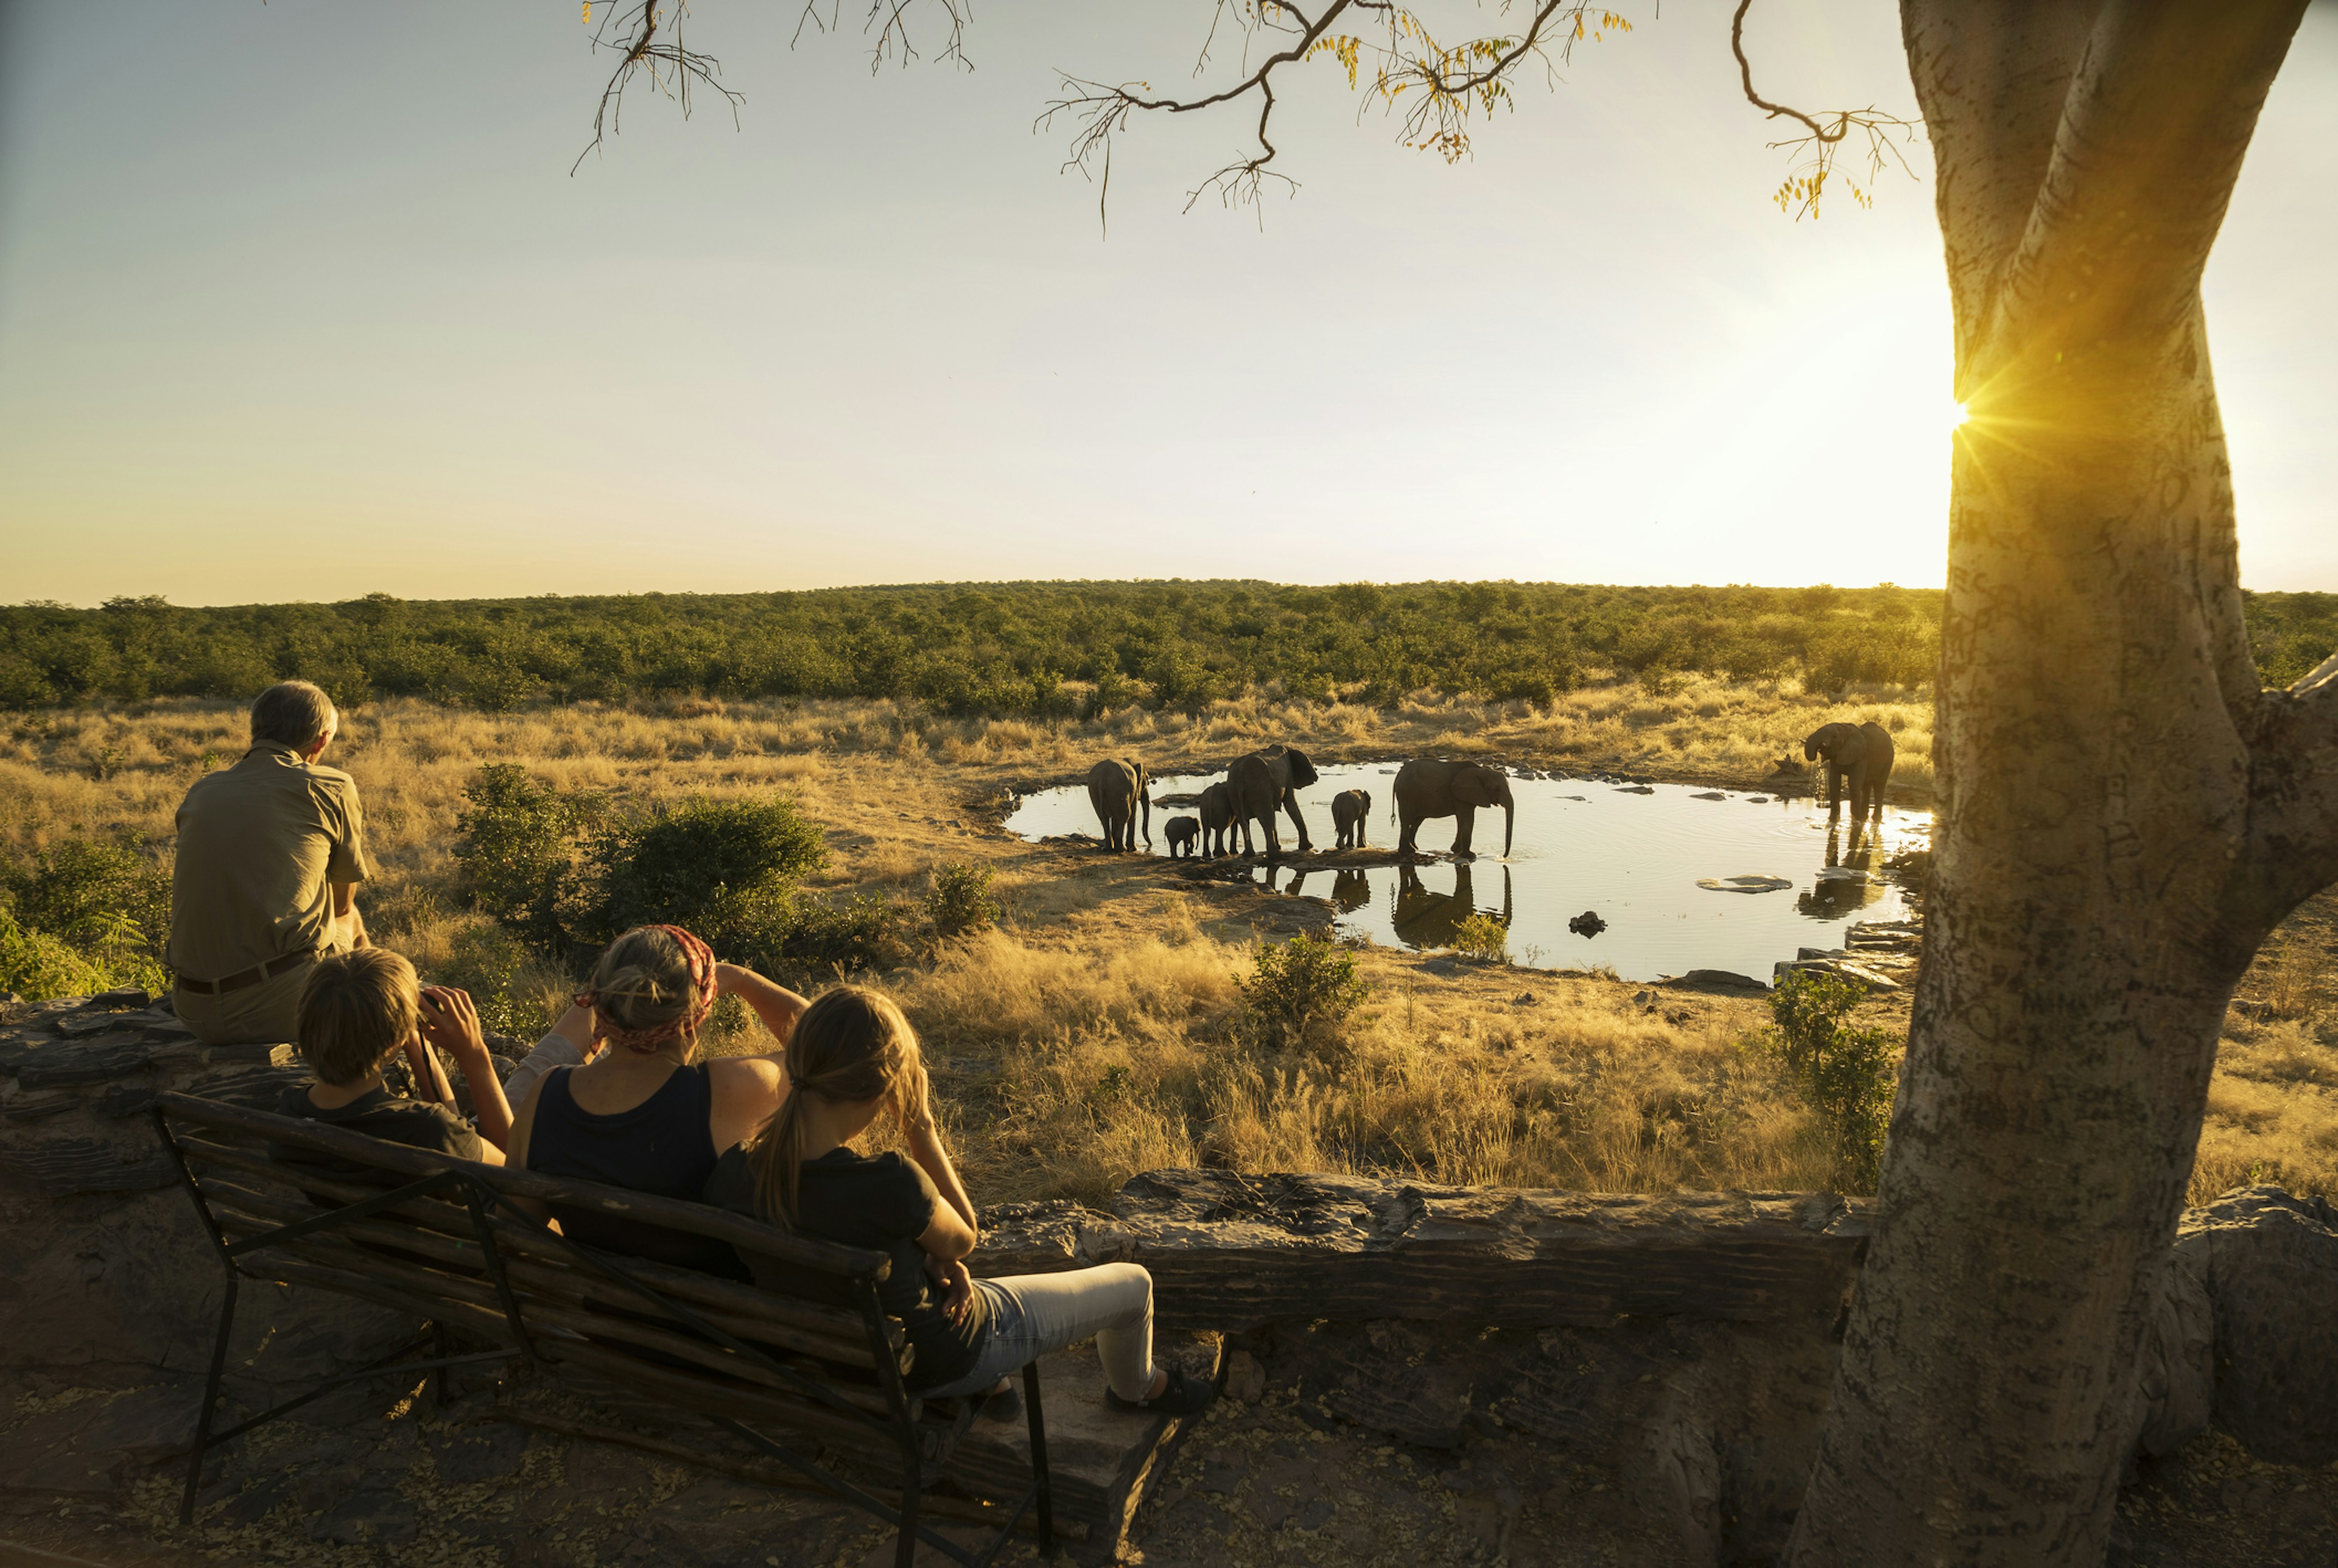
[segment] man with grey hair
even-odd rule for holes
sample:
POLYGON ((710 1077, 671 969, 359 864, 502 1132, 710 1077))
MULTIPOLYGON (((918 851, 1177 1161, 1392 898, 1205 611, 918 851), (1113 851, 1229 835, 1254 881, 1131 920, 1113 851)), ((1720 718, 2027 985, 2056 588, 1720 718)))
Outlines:
POLYGON ((349 775, 319 763, 338 731, 338 716, 327 693, 310 682, 291 680, 269 688, 252 704, 250 749, 237 764, 195 781, 176 815, 178 838, 168 963, 176 976, 172 1003, 181 1020, 209 1044, 292 1042, 301 994, 317 960, 368 944, 354 890, 368 872, 358 791, 349 775))

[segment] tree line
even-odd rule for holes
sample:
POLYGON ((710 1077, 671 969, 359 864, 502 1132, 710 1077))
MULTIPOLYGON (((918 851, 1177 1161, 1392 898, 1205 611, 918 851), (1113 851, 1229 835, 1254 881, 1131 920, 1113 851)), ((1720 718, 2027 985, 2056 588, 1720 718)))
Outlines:
MULTIPOLYGON (((22 709, 172 697, 241 699, 280 678, 313 679, 344 704, 398 695, 499 711, 533 703, 693 694, 741 698, 891 698, 962 714, 1056 716, 1138 702, 1190 707, 1272 683, 1299 697, 1388 702, 1420 689, 1544 701, 1604 672, 1645 678, 1695 671, 1740 681, 1795 675, 1817 689, 1929 682, 1939 651, 1940 593, 1901 588, 1616 587, 1502 583, 1288 586, 1245 581, 927 585, 741 594, 673 594, 409 602, 379 593, 339 603, 182 608, 158 597, 113 599, 95 610, 40 602, 0 608, 0 708, 22 709)), ((2338 595, 2249 595, 2252 635, 2268 683, 2294 681, 2338 644, 2338 595)))

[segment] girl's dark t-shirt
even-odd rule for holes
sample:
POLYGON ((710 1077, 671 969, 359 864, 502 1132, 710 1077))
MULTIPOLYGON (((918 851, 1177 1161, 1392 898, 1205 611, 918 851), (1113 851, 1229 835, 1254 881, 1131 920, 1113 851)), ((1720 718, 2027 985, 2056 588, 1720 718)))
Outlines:
MULTIPOLYGON (((952 1324, 942 1309, 942 1292, 924 1269, 926 1255, 916 1241, 931 1225, 941 1198, 930 1178, 915 1162, 892 1151, 870 1159, 841 1147, 801 1165, 795 1232, 848 1246, 888 1252, 893 1266, 878 1290, 884 1311, 900 1318, 915 1353, 909 1384, 918 1390, 954 1382, 972 1370, 990 1331, 983 1292, 976 1290, 966 1322, 952 1324)), ((704 1201, 760 1220, 752 1167, 744 1146, 735 1146, 723 1153, 704 1190, 704 1201)), ((760 1285, 845 1304, 841 1285, 827 1276, 807 1276, 778 1258, 742 1251, 741 1256, 760 1285)))

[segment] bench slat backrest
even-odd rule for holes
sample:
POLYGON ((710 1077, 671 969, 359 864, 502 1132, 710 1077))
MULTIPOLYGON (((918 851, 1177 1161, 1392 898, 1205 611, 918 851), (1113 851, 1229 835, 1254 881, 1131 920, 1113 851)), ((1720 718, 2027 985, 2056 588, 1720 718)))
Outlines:
POLYGON ((876 1289, 891 1267, 887 1254, 820 1241, 721 1210, 585 1181, 478 1164, 332 1127, 176 1093, 159 1096, 154 1114, 165 1141, 186 1163, 196 1200, 231 1255, 263 1254, 268 1276, 336 1289, 466 1331, 537 1361, 575 1366, 692 1411, 724 1419, 778 1421, 850 1451, 898 1455, 899 1419, 928 1429, 918 1446, 936 1458, 949 1446, 941 1420, 901 1391, 910 1362, 899 1323, 880 1315, 876 1289), (513 1205, 515 1200, 622 1216, 783 1259, 802 1280, 801 1292, 764 1288, 578 1246, 513 1205))

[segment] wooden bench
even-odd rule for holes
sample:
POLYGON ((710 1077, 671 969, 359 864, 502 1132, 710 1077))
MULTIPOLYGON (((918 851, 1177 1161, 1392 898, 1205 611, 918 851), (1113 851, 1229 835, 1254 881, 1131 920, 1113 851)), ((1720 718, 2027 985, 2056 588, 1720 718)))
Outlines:
POLYGON ((996 1526, 977 1554, 920 1524, 920 1494, 939 1481, 980 1400, 923 1400, 906 1388, 913 1357, 899 1322, 882 1312, 878 1289, 891 1266, 888 1255, 804 1238, 725 1210, 606 1186, 465 1161, 321 1124, 172 1093, 159 1096, 152 1115, 225 1269, 224 1294, 180 1514, 190 1522, 206 1451, 353 1379, 386 1373, 428 1376, 441 1393, 450 1368, 498 1362, 524 1376, 575 1374, 715 1424, 898 1528, 898 1563, 908 1568, 920 1539, 955 1561, 980 1567, 999 1551, 1027 1513, 1034 1513, 1042 1553, 1054 1551, 1054 1527, 1037 1366, 1025 1368, 1030 1481, 1018 1502, 948 1509, 996 1526), (413 1315, 422 1328, 365 1368, 332 1379, 223 1431, 212 1429, 242 1279, 320 1286, 413 1315), (515 1199, 622 1216, 781 1259, 802 1271, 803 1292, 771 1289, 582 1246, 552 1230, 515 1199), (889 1503, 814 1457, 822 1450, 874 1475, 898 1475, 898 1504, 889 1503), (350 1169, 339 1175, 277 1156, 279 1149, 350 1169))

